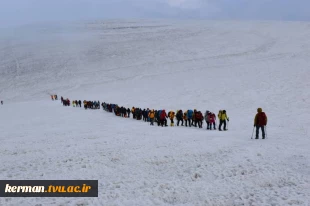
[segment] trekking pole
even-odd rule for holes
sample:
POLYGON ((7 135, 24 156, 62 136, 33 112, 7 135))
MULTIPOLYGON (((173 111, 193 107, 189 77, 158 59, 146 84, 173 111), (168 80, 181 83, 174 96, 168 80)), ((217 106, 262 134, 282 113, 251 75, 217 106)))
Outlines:
POLYGON ((229 121, 227 121, 227 131, 229 128, 229 121))
POLYGON ((267 126, 265 126, 265 137, 267 140, 267 126))
POLYGON ((254 130, 255 126, 253 126, 253 129, 251 139, 253 139, 254 130))

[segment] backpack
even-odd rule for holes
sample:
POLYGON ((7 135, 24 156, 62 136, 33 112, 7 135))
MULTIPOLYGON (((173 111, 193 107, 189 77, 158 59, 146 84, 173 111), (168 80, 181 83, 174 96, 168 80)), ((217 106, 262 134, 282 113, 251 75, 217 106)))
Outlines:
POLYGON ((181 110, 180 109, 177 113, 177 115, 176 115, 178 119, 182 119, 183 115, 181 110))
POLYGON ((195 115, 195 117, 198 121, 199 119, 199 112, 196 112, 195 115))
POLYGON ((161 111, 160 115, 160 119, 165 119, 166 115, 165 116, 165 112, 161 111))
POLYGON ((209 121, 209 117, 208 114, 205 114, 204 118, 207 123, 209 121))
POLYGON ((154 112, 150 112, 149 115, 150 118, 154 118, 154 112))
POLYGON ((211 112, 209 115, 209 122, 211 123, 215 122, 215 117, 211 112))
POLYGON ((183 115, 183 119, 186 120, 188 120, 187 113, 184 113, 183 115))
POLYGON ((192 110, 188 110, 188 114, 187 112, 188 118, 190 118, 191 119, 193 115, 193 111, 192 110))
POLYGON ((260 126, 265 126, 267 122, 267 118, 265 113, 264 112, 260 112, 259 114, 258 112, 257 120, 256 124, 260 126))
POLYGON ((197 112, 196 117, 197 120, 202 120, 203 118, 203 117, 201 112, 197 112))

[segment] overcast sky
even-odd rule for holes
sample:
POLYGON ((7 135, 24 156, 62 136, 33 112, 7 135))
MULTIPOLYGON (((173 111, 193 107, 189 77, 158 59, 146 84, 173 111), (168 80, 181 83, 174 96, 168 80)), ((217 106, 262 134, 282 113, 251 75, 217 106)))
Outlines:
POLYGON ((234 19, 257 20, 275 20, 310 21, 310 0, 0 0, 0 27, 12 26, 33 23, 51 21, 55 22, 60 21, 64 21, 96 19, 110 19, 133 18, 183 18, 187 19, 191 18, 210 19, 234 19))

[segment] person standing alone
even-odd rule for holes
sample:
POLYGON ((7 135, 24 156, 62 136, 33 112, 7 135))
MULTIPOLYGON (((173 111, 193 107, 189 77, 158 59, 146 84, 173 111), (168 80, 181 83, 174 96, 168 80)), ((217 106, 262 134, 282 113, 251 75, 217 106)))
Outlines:
POLYGON ((254 127, 256 127, 256 138, 254 139, 259 139, 259 129, 261 129, 262 133, 262 139, 265 139, 265 127, 267 124, 267 116, 262 110, 262 108, 258 108, 257 110, 257 114, 255 115, 254 122, 254 127))

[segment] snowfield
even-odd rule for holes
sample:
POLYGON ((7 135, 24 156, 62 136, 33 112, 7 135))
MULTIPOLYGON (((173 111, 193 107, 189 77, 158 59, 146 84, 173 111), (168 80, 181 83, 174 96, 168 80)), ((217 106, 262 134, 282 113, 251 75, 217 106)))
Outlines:
POLYGON ((60 206, 73 205, 113 205, 175 205, 190 206, 195 205, 218 206, 261 206, 310 205, 310 137, 309 133, 310 77, 310 24, 298 22, 227 22, 205 21, 184 22, 139 20, 141 21, 112 21, 84 22, 62 25, 39 25, 1 32, 0 37, 0 98, 5 104, 0 106, 0 180, 99 180, 99 198, 0 198, 0 205, 56 205, 60 206), (217 114, 219 109, 226 109, 230 120, 227 132, 207 131, 205 122, 202 129, 191 127, 159 127, 137 120, 118 117, 104 111, 62 106, 60 101, 51 101, 49 94, 57 94, 71 100, 97 100, 129 107, 135 106, 143 108, 174 110, 183 109, 209 110, 217 114), (257 107, 262 107, 268 116, 267 139, 251 140, 254 118, 257 107))

